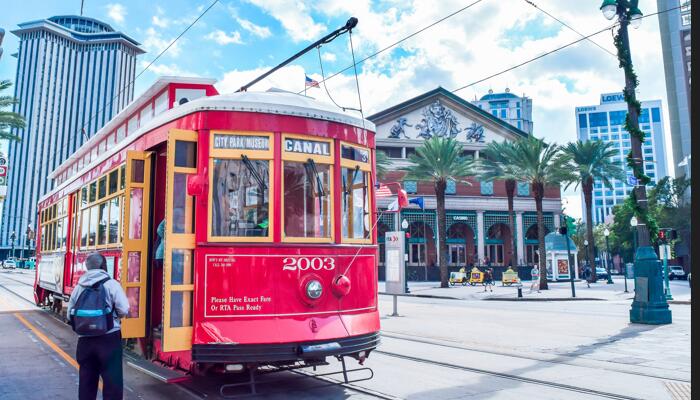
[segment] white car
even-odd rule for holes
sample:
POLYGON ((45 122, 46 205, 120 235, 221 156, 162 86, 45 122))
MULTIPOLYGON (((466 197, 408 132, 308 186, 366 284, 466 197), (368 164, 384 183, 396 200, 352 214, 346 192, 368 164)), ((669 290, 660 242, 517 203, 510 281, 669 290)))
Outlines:
POLYGON ((3 263, 3 268, 13 269, 16 268, 16 262, 13 260, 5 260, 3 263))
POLYGON ((670 266, 669 267, 669 278, 670 280, 677 279, 684 279, 688 278, 682 266, 672 265, 670 266))

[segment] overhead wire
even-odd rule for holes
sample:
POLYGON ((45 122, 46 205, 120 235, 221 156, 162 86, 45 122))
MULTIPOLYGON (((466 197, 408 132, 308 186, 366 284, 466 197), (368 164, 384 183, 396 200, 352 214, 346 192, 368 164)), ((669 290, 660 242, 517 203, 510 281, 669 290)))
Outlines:
MULTIPOLYGON (((556 17, 547 11, 543 9, 533 2, 529 0, 522 0, 539 11, 545 14, 577 34, 582 37, 586 36, 580 32, 560 19, 556 17)), ((617 55, 602 46, 588 37, 587 40, 602 50, 614 57, 617 57, 617 55)))
MULTIPOLYGON (((620 24, 619 21, 607 27, 592 33, 574 41, 570 42, 552 50, 546 52, 515 65, 468 84, 450 91, 453 93, 475 85, 523 66, 549 55, 569 47, 582 41, 586 40, 591 37, 612 29, 620 24)), ((646 18, 668 12, 680 8, 680 6, 676 6, 665 10, 642 16, 641 18, 646 18)))

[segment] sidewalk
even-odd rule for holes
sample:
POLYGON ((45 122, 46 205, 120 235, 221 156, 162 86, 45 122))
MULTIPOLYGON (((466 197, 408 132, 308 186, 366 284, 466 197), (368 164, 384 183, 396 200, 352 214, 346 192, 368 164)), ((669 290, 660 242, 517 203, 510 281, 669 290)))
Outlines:
MULTIPOLYGON (((589 289, 584 281, 574 281, 576 297, 572 297, 571 286, 570 282, 548 282, 549 290, 543 290, 539 292, 530 292, 531 281, 522 281, 522 298, 517 298, 517 286, 503 286, 498 280, 493 287, 493 292, 484 292, 484 286, 480 285, 474 286, 468 286, 457 285, 447 288, 440 288, 440 282, 409 282, 410 293, 401 296, 462 300, 489 300, 512 301, 559 301, 582 300, 601 300, 605 301, 630 300, 634 299, 634 279, 627 279, 627 293, 624 292, 624 279, 620 276, 613 276, 614 284, 607 284, 605 279, 591 284, 589 289)), ((684 304, 690 302, 691 294, 687 281, 671 281, 671 290, 674 300, 670 303, 684 304)), ((379 294, 385 294, 385 282, 379 281, 379 294)))

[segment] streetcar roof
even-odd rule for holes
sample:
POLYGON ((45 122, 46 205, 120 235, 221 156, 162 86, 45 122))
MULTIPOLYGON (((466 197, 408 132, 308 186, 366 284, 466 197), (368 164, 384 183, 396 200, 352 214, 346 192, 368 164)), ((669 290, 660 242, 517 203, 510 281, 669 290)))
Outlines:
MULTIPOLYGON (((74 179, 95 167, 145 134, 160 126, 193 113, 205 111, 231 111, 286 115, 330 121, 345 124, 373 131, 377 130, 374 123, 368 120, 356 117, 333 106, 310 97, 277 89, 271 89, 265 92, 240 92, 229 94, 201 97, 180 105, 176 105, 153 118, 110 148, 110 151, 103 153, 79 170, 72 179, 68 179, 38 200, 41 202, 66 186, 74 179)), ((127 117, 149 100, 167 84, 179 79, 172 77, 164 77, 159 80, 141 96, 137 98, 95 134, 49 175, 48 179, 53 179, 63 173, 65 169, 89 151, 118 126, 126 121, 127 117)), ((208 80, 196 83, 213 83, 213 80, 208 80)), ((187 78, 188 82, 193 78, 187 78)))

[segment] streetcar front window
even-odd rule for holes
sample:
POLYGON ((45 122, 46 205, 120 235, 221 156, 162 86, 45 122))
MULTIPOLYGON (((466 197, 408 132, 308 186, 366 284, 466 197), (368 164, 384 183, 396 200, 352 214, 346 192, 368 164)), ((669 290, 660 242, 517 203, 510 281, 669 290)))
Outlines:
POLYGON ((243 155, 242 159, 213 159, 213 180, 212 213, 211 235, 221 237, 267 237, 269 228, 269 186, 270 176, 268 160, 251 160, 243 155))
POLYGON ((286 237, 307 238, 331 238, 331 199, 330 186, 331 166, 327 164, 317 164, 310 158, 305 162, 285 162, 283 183, 284 187, 284 229, 286 237))
POLYGON ((369 174, 360 170, 359 166, 355 168, 343 168, 342 173, 342 187, 343 191, 342 202, 342 230, 343 238, 354 239, 369 239, 370 229, 369 198, 369 174))

